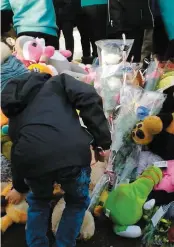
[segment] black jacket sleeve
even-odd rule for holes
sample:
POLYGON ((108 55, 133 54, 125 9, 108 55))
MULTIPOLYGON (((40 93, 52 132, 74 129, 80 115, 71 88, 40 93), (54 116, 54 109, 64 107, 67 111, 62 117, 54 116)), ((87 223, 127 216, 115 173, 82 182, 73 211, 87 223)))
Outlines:
POLYGON ((104 114, 103 108, 102 99, 97 93, 93 86, 87 84, 77 80, 72 77, 68 75, 63 74, 61 75, 60 76, 60 80, 68 97, 70 101, 80 112, 80 117, 81 117, 89 132, 93 135, 94 139, 94 147, 101 147, 105 150, 109 149, 111 144, 111 136, 107 120, 104 114))
POLYGON ((20 177, 19 173, 18 175, 14 167, 13 166, 12 164, 12 182, 13 188, 19 192, 20 193, 27 193, 29 190, 29 188, 24 181, 24 179, 20 177))

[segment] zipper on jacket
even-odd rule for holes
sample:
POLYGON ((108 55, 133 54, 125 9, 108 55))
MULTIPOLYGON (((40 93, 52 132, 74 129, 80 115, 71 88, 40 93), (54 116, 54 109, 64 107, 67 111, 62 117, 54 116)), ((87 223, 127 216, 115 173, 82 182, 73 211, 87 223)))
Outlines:
POLYGON ((112 26, 112 23, 110 13, 110 0, 108 0, 108 19, 111 26, 112 26))
POLYGON ((140 9, 141 21, 143 18, 143 13, 142 9, 140 9))
POLYGON ((150 5, 150 0, 148 0, 148 5, 150 13, 152 17, 152 21, 153 27, 154 29, 154 18, 150 5))

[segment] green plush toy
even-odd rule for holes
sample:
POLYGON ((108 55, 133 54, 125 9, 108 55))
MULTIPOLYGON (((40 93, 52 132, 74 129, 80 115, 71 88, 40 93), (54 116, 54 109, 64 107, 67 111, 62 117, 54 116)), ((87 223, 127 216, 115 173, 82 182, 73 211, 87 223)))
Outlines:
MULTIPOLYGON (((151 166, 146 169, 138 179, 132 183, 128 184, 123 184, 119 185, 116 189, 109 193, 108 197, 104 205, 104 209, 107 216, 108 215, 115 224, 114 228, 114 232, 118 235, 125 237, 135 238, 141 236, 141 228, 135 225, 141 218, 143 214, 143 207, 146 201, 149 194, 152 190, 154 186, 160 182, 162 178, 162 172, 159 167, 151 166)), ((153 207, 155 202, 154 201, 149 209, 153 207)))
POLYGON ((7 135, 6 130, 7 129, 1 129, 1 151, 4 156, 9 160, 10 160, 11 156, 11 151, 12 143, 9 136, 7 135))
POLYGON ((165 90, 167 88, 172 87, 170 86, 174 85, 174 71, 170 71, 165 73, 164 74, 160 79, 158 83, 156 88, 157 90, 161 89, 165 90))

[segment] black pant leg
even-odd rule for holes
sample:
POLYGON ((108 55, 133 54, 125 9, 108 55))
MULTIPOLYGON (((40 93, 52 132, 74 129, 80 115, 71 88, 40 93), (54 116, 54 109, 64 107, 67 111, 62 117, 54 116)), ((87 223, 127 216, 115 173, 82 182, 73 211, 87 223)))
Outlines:
POLYGON ((155 25, 153 35, 153 53, 157 55, 160 60, 163 60, 164 58, 165 53, 168 47, 169 41, 167 33, 165 29, 165 26, 161 17, 160 16, 155 18, 155 25))
POLYGON ((93 56, 96 57, 97 57, 97 48, 95 44, 95 42, 99 40, 106 39, 106 35, 107 17, 107 5, 103 4, 99 5, 97 5, 89 6, 84 8, 85 13, 88 19, 90 30, 89 32, 91 44, 92 44, 93 52, 93 56))
POLYGON ((90 43, 89 28, 89 24, 87 18, 87 17, 84 12, 82 8, 80 15, 79 13, 76 18, 76 25, 80 34, 81 38, 81 42, 82 48, 83 57, 90 57, 91 55, 90 43))
POLYGON ((140 62, 141 56, 141 52, 143 41, 144 34, 144 30, 142 29, 140 30, 134 30, 127 32, 118 32, 114 34, 109 35, 109 38, 114 39, 122 39, 122 33, 125 33, 127 39, 134 39, 134 42, 132 48, 128 57, 128 61, 130 61, 133 55, 134 57, 134 62, 140 62))
POLYGON ((73 33, 74 23, 70 21, 66 21, 64 22, 63 22, 61 27, 62 29, 63 34, 65 39, 65 43, 66 49, 71 51, 72 52, 72 56, 67 60, 71 61, 73 57, 74 49, 74 40, 73 33))

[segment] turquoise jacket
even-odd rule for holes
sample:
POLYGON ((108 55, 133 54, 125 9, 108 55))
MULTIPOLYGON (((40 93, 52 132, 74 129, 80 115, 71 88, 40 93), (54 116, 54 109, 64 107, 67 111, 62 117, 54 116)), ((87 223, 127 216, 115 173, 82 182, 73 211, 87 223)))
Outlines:
POLYGON ((168 35, 170 40, 174 39, 174 0, 159 0, 160 8, 161 12, 166 28, 168 35))
POLYGON ((81 0, 81 6, 83 7, 87 6, 96 5, 107 4, 108 2, 108 0, 81 0))
POLYGON ((18 34, 22 32, 39 32, 55 36, 57 36, 57 32, 56 19, 54 8, 52 0, 1 0, 1 10, 12 10, 14 15, 13 16, 13 24, 15 29, 17 33, 18 34))

